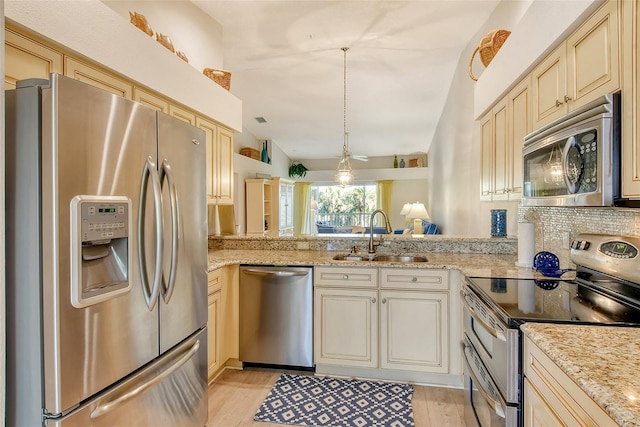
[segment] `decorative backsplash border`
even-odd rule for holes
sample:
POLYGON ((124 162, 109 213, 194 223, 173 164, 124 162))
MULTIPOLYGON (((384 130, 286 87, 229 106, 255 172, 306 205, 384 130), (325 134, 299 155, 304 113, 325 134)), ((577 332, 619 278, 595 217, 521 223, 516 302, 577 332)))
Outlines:
MULTIPOLYGON (((377 253, 454 253, 517 254, 517 239, 512 237, 488 238, 445 236, 430 236, 418 239, 392 235, 383 237, 384 245, 377 248, 377 253)), ((330 237, 308 236, 301 237, 239 236, 209 236, 209 250, 233 249, 238 250, 302 250, 350 252, 356 245, 360 252, 367 253, 369 237, 339 236, 330 237)), ((374 239, 378 242, 377 234, 374 239)))
POLYGON ((553 252, 559 257, 562 267, 572 266, 569 256, 570 250, 563 246, 563 239, 568 231, 570 235, 570 242, 580 233, 610 234, 615 235, 640 236, 640 209, 608 208, 538 207, 526 207, 520 206, 518 210, 519 221, 527 221, 535 224, 535 248, 536 252, 543 250, 553 252))

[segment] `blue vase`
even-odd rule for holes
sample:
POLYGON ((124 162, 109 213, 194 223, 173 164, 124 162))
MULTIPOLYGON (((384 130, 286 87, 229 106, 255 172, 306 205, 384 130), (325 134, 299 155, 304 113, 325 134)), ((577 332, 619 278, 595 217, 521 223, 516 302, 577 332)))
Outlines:
POLYGON ((261 161, 265 163, 269 163, 269 159, 266 144, 268 143, 264 142, 261 154, 261 161))
POLYGON ((507 209, 491 209, 491 237, 507 237, 507 209))

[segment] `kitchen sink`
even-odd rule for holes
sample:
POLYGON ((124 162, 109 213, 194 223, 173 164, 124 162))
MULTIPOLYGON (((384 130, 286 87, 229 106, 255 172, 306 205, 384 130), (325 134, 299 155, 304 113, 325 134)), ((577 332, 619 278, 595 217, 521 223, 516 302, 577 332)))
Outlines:
POLYGON ((423 256, 397 255, 369 255, 347 254, 340 254, 333 257, 334 260, 343 261, 366 261, 389 262, 409 263, 416 262, 428 262, 427 258, 423 256))
POLYGON ((423 256, 417 256, 395 255, 377 255, 372 258, 372 261, 391 262, 411 263, 412 262, 428 262, 427 258, 423 256))
POLYGON ((339 255, 335 255, 333 258, 334 260, 343 261, 369 261, 371 260, 369 256, 365 256, 353 254, 343 254, 339 255))

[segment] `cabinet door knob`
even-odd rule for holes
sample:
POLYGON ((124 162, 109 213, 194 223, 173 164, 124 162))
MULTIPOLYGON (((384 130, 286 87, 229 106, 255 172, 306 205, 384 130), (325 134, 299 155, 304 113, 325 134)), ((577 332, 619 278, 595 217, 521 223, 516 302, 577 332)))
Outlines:
POLYGON ((388 299, 384 298, 382 300, 382 304, 386 304, 387 300, 388 299))
POLYGON ((565 103, 573 99, 567 95, 564 96, 564 101, 565 103))
POLYGON ((346 274, 342 276, 344 277, 343 278, 344 280, 348 280, 349 278, 350 277, 346 274))
POLYGON ((374 303, 376 303, 376 299, 374 296, 372 299, 371 297, 371 302, 374 303))
POLYGON ((417 277, 413 276, 415 277, 412 277, 411 281, 413 282, 417 282, 418 278, 417 280, 417 277))
POLYGON ((556 107, 557 107, 563 104, 563 103, 558 100, 556 100, 555 103, 556 107))

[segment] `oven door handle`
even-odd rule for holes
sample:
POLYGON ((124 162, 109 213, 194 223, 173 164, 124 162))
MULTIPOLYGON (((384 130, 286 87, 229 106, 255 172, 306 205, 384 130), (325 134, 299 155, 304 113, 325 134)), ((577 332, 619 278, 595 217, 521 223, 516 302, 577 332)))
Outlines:
POLYGON ((463 291, 461 291, 462 300, 465 307, 470 313, 475 321, 479 322, 487 332, 491 334, 495 338, 505 342, 507 341, 507 339, 503 332, 495 328, 487 323, 477 312, 469 303, 466 298, 467 294, 463 291))
POLYGON ((468 372, 471 378, 476 385, 478 390, 483 398, 491 408, 498 417, 502 418, 506 418, 506 403, 502 401, 498 401, 494 399, 489 394, 482 386, 482 383, 478 379, 471 366, 466 353, 467 346, 463 341, 461 343, 463 350, 463 358, 468 372))

